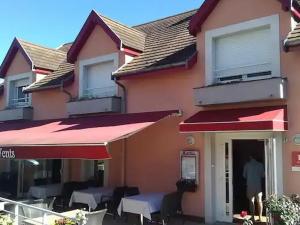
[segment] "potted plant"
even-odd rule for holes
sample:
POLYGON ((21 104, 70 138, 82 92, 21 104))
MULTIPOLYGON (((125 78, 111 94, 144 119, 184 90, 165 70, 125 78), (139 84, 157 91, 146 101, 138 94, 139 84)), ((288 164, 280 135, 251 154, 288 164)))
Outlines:
MULTIPOLYGON (((87 217, 86 219, 84 212, 80 210, 81 211, 77 212, 75 217, 74 220, 72 220, 68 218, 64 218, 56 220, 55 219, 54 225, 85 225, 87 221, 87 217)), ((0 225, 2 225, 1 223, 0 225)))
POLYGON ((292 198, 285 196, 279 196, 273 195, 269 197, 268 198, 265 202, 266 207, 269 218, 271 218, 272 219, 274 224, 277 225, 293 225, 297 224, 300 220, 300 207, 298 203, 294 201, 293 200, 292 198))
POLYGON ((5 215, 0 215, 0 225, 13 225, 14 221, 9 217, 11 216, 5 215))

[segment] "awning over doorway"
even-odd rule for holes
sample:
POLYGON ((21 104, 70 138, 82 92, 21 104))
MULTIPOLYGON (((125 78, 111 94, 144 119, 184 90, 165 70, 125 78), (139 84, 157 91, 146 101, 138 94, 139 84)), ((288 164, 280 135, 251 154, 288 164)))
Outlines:
POLYGON ((147 112, 143 113, 121 114, 108 115, 63 119, 55 120, 4 122, 0 122, 0 158, 33 159, 39 159, 43 158, 54 159, 61 159, 65 158, 72 159, 106 159, 111 157, 106 147, 109 142, 128 137, 141 130, 170 115, 178 113, 178 111, 174 111, 147 112))
POLYGON ((287 122, 287 112, 286 106, 269 106, 265 107, 245 108, 234 109, 212 110, 205 111, 201 111, 197 113, 180 124, 180 132, 208 132, 241 131, 284 131, 288 129, 287 122))

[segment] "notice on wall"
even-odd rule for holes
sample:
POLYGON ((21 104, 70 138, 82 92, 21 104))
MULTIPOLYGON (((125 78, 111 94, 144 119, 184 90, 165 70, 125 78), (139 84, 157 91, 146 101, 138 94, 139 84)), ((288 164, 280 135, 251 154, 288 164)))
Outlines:
POLYGON ((193 180, 198 181, 198 152, 196 151, 182 151, 181 154, 181 179, 193 180))
POLYGON ((293 152, 292 153, 292 171, 295 171, 300 172, 300 153, 299 151, 295 151, 293 152))

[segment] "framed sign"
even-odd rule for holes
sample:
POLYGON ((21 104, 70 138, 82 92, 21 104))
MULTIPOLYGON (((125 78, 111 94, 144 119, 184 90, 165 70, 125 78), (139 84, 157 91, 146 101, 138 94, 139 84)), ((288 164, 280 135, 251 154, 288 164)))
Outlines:
POLYGON ((181 151, 180 157, 181 171, 181 180, 194 180, 198 185, 199 179, 199 165, 199 155, 198 151, 191 150, 187 150, 185 151, 181 151))
POLYGON ((300 153, 299 151, 295 151, 293 152, 292 153, 292 171, 299 171, 300 173, 300 153))

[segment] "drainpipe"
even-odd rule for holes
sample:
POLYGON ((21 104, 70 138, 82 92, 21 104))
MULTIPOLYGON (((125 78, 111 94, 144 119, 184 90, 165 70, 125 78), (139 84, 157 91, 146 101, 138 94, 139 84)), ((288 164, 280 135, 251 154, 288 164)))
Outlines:
MULTIPOLYGON (((123 167, 122 176, 121 178, 123 186, 126 186, 127 184, 127 176, 126 178, 127 170, 127 138, 124 138, 122 141, 122 145, 123 153, 122 157, 123 157, 122 165, 123 167)), ((127 92, 126 88, 123 84, 118 81, 116 77, 112 77, 112 78, 117 85, 122 89, 124 94, 123 99, 123 113, 126 113, 127 111, 127 92)))
POLYGON ((62 80, 61 82, 60 89, 61 91, 67 95, 68 95, 69 99, 70 102, 73 98, 72 94, 64 88, 64 82, 67 80, 62 80))
POLYGON ((123 113, 126 113, 127 111, 127 92, 126 88, 123 84, 118 81, 116 77, 114 77, 112 78, 117 85, 122 89, 124 94, 123 99, 123 113))

